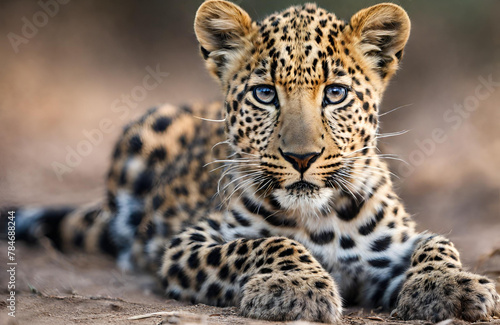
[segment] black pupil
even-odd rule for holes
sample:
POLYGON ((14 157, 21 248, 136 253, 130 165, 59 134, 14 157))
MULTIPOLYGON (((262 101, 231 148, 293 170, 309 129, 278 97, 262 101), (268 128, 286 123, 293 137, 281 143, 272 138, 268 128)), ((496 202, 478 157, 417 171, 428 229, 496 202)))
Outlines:
POLYGON ((342 87, 338 86, 332 86, 327 88, 325 93, 325 97, 324 99, 327 104, 335 104, 339 103, 345 99, 346 93, 346 89, 342 87))
POLYGON ((330 92, 332 96, 337 97, 342 95, 342 91, 341 88, 335 87, 330 89, 330 92))
POLYGON ((273 91, 269 88, 259 88, 258 90, 259 96, 263 101, 267 101, 271 99, 272 99, 273 93, 273 91))

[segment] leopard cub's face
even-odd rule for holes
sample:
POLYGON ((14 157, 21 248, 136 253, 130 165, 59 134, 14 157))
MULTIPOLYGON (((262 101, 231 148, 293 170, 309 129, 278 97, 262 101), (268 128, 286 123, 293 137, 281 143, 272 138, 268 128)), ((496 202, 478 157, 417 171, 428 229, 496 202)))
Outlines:
POLYGON ((397 5, 383 4, 362 10, 352 17, 350 24, 338 19, 332 14, 311 4, 290 8, 280 13, 274 14, 259 23, 253 22, 240 7, 225 1, 206 1, 198 11, 195 28, 208 69, 219 79, 225 93, 225 114, 226 130, 231 146, 238 155, 231 167, 244 187, 273 199, 274 204, 289 210, 309 208, 324 209, 339 189, 348 189, 354 182, 364 180, 373 169, 363 168, 371 160, 362 158, 374 154, 378 124, 378 106, 387 82, 396 70, 409 34, 410 23, 405 12, 397 5))

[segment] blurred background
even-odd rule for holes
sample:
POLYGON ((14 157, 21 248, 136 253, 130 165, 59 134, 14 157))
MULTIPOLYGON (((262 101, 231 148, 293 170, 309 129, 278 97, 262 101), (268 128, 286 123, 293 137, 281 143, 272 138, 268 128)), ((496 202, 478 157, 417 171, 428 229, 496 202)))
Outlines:
MULTIPOLYGON (((0 206, 15 204, 80 204, 99 198, 104 192, 104 180, 113 143, 119 136, 121 127, 148 108, 165 102, 177 104, 221 100, 218 87, 204 69, 192 27, 196 10, 202 1, 151 0, 147 1, 52 0, 32 1, 3 1, 0 7, 0 206), (169 74, 160 78, 155 87, 144 91, 143 80, 151 69, 169 74), (85 154, 72 160, 72 166, 62 171, 68 157, 79 150, 85 154), (127 99, 131 107, 127 117, 116 107, 126 105, 127 99), (53 169, 57 164, 60 177, 53 169), (87 141, 90 133, 94 142, 87 141)), ((461 250, 464 260, 472 264, 481 256, 500 246, 500 0, 471 1, 395 1, 407 10, 412 20, 412 32, 401 69, 389 87, 383 102, 383 113, 400 108, 381 117, 382 133, 410 130, 406 134, 382 139, 383 152, 396 154, 409 164, 391 161, 394 172, 402 178, 395 180, 397 189, 422 230, 427 229, 448 235, 461 250)), ((378 1, 321 0, 315 2, 346 20, 357 11, 378 1)), ((268 14, 299 2, 285 1, 236 1, 255 19, 260 20, 268 14)))

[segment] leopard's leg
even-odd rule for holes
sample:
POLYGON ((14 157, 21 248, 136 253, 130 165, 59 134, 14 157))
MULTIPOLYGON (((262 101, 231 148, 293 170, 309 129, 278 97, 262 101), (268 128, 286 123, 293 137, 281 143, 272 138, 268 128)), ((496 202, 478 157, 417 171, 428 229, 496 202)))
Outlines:
POLYGON ((227 242, 219 235, 220 215, 215 214, 173 238, 165 252, 159 274, 168 295, 173 298, 222 306, 233 305, 239 306, 241 314, 248 317, 271 320, 294 320, 301 319, 311 321, 336 322, 340 319, 342 308, 337 286, 331 277, 303 245, 293 240, 282 237, 273 237, 258 239, 239 239, 227 242))
POLYGON ((486 277, 471 273, 463 270, 458 251, 448 239, 437 235, 428 235, 422 237, 411 258, 411 265, 406 274, 406 279, 400 292, 396 310, 398 316, 404 319, 425 319, 435 322, 455 317, 470 321, 486 320, 500 313, 500 297, 496 291, 494 282, 486 277))

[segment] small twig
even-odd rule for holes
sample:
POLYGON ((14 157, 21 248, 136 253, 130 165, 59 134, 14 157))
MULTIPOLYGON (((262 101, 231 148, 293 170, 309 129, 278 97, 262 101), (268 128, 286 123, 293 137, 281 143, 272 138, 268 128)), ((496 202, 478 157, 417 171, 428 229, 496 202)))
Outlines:
POLYGON ((61 296, 51 295, 38 291, 37 290, 37 294, 43 297, 48 298, 60 300, 72 299, 91 300, 95 300, 114 301, 121 302, 131 304, 140 304, 138 303, 130 302, 123 299, 122 298, 101 296, 83 296, 74 294, 70 296, 61 296))
POLYGON ((127 303, 131 303, 130 302, 123 300, 125 299, 112 297, 98 296, 91 296, 87 297, 83 296, 75 295, 75 297, 87 298, 91 300, 99 300, 114 301, 118 301, 127 303))
POLYGON ((157 316, 173 316, 177 317, 184 316, 198 316, 198 315, 190 313, 174 311, 170 312, 164 311, 162 312, 157 312, 140 315, 133 316, 128 318, 128 320, 137 320, 154 317, 157 316))

